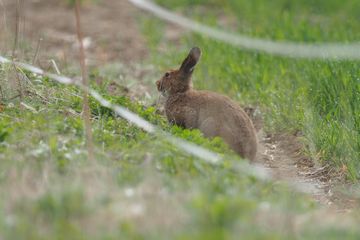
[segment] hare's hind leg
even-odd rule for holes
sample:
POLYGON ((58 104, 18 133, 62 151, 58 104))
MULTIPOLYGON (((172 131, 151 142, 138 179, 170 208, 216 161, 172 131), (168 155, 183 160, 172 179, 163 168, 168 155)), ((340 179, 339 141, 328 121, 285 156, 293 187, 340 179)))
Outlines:
POLYGON ((217 136, 219 136, 218 125, 217 127, 218 123, 217 123, 214 118, 210 117, 208 118, 207 118, 199 124, 199 128, 202 133, 203 133, 205 137, 211 138, 217 136))

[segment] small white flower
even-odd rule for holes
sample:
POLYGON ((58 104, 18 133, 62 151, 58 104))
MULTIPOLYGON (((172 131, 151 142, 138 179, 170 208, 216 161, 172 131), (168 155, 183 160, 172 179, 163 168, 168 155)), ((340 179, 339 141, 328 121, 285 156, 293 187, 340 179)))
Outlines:
POLYGON ((131 198, 129 197, 133 197, 135 193, 134 189, 132 188, 126 188, 125 191, 125 196, 131 198))
POLYGON ((132 206, 131 204, 130 210, 133 215, 138 216, 143 215, 144 211, 144 209, 143 205, 139 204, 133 204, 132 206))

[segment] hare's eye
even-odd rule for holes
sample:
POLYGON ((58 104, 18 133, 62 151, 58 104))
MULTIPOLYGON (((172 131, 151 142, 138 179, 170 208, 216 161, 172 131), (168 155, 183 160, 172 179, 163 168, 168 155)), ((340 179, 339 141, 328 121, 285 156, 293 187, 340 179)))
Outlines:
POLYGON ((170 75, 170 73, 168 72, 167 73, 166 71, 165 76, 167 79, 170 75))

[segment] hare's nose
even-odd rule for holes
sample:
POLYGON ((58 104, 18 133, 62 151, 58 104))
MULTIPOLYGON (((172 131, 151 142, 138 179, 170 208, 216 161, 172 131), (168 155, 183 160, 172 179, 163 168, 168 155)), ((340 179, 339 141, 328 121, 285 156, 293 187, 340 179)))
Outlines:
POLYGON ((160 92, 161 91, 160 86, 161 88, 160 83, 160 81, 158 81, 160 80, 156 81, 157 88, 160 92))

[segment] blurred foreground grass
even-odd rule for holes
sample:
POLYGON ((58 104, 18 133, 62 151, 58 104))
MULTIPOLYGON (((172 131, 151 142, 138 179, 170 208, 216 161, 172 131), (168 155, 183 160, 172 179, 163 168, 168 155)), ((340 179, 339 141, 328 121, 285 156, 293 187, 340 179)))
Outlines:
MULTIPOLYGON (((240 161, 219 139, 208 140, 202 137, 199 131, 192 131, 168 126, 164 118, 156 113, 154 107, 146 107, 118 94, 108 95, 107 90, 111 80, 93 86, 111 101, 127 107, 153 123, 178 136, 223 154, 226 160, 219 167, 211 166, 182 152, 159 137, 149 135, 116 116, 91 99, 95 145, 96 162, 90 162, 86 159, 81 112, 81 94, 77 88, 56 84, 45 78, 26 73, 29 82, 22 86, 29 92, 22 100, 22 107, 18 107, 18 99, 2 103, 0 131, 1 135, 0 152, 0 236, 5 239, 171 239, 201 239, 248 238, 287 239, 299 234, 311 236, 317 234, 324 239, 331 239, 333 233, 352 239, 360 236, 358 230, 351 227, 336 227, 330 225, 317 229, 312 228, 311 220, 301 221, 295 230, 294 226, 304 215, 316 211, 316 204, 307 197, 292 191, 280 184, 260 180, 233 170, 233 163, 240 161)), ((9 86, 8 69, 3 65, 0 73, 2 86, 9 86)), ((92 75, 94 81, 98 76, 92 75)))

